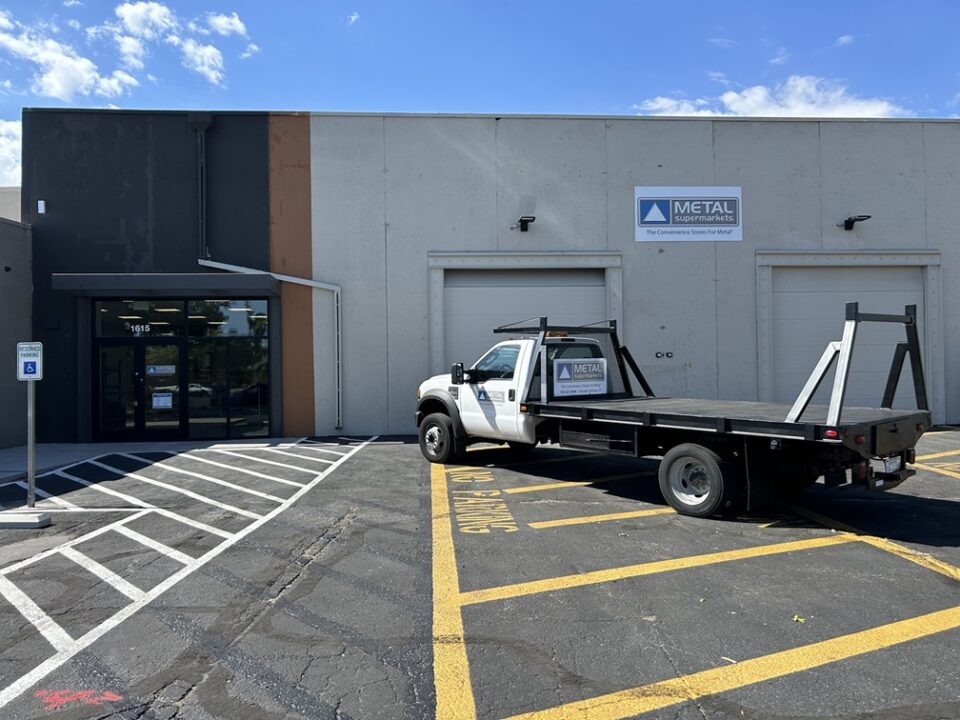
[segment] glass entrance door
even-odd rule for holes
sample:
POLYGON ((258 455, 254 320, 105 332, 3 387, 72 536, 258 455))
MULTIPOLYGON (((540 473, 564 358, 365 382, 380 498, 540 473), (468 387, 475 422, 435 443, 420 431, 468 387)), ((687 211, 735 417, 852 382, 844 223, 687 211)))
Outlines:
POLYGON ((125 341, 100 340, 98 350, 98 398, 95 424, 97 439, 126 441, 143 440, 172 440, 186 437, 186 408, 181 398, 185 397, 185 377, 183 373, 183 341, 138 338, 125 341))

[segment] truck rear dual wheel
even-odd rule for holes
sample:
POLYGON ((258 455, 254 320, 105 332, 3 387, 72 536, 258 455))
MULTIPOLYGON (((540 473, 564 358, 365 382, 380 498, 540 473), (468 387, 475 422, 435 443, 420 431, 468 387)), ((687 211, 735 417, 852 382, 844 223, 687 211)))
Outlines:
POLYGON ((719 455, 708 448, 695 444, 681 444, 671 449, 663 456, 658 475, 660 488, 664 498, 678 513, 698 517, 708 517, 733 507, 735 494, 735 480, 733 467, 719 455))
POLYGON ((450 417, 443 413, 432 413, 422 420, 418 434, 421 452, 430 462, 439 463, 446 463, 452 460, 455 456, 453 425, 450 417))

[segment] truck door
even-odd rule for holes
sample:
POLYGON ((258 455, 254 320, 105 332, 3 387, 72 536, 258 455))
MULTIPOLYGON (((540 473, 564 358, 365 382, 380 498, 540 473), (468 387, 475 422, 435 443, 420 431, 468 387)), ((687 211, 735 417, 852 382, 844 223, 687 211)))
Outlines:
POLYGON ((477 362, 471 371, 477 382, 461 385, 461 419, 465 429, 469 435, 493 439, 518 440, 518 412, 517 369, 521 351, 521 345, 508 343, 496 346, 477 362))

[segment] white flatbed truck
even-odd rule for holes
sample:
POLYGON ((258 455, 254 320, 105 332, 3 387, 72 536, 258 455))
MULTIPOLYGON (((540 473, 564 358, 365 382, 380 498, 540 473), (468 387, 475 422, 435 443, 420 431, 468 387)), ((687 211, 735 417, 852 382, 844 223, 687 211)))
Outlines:
POLYGON ((705 517, 735 509, 752 509, 766 502, 774 492, 799 490, 823 476, 828 486, 859 482, 874 491, 893 487, 914 474, 915 445, 931 423, 920 356, 915 306, 907 306, 903 315, 861 314, 857 303, 847 303, 842 340, 829 344, 794 404, 656 397, 628 349, 620 344, 615 321, 583 327, 550 326, 547 317, 494 329, 512 337, 495 345, 469 369, 454 363, 450 373, 429 378, 419 386, 416 416, 421 451, 429 462, 452 463, 474 442, 494 442, 523 451, 547 442, 578 450, 641 457, 660 457, 659 484, 665 500, 681 514, 705 517), (857 328, 863 322, 899 323, 905 327, 907 341, 897 344, 880 408, 844 408, 844 397, 857 328), (917 410, 902 410, 891 407, 906 357, 910 359, 917 410), (810 402, 835 360, 837 364, 829 406, 810 406, 810 402))

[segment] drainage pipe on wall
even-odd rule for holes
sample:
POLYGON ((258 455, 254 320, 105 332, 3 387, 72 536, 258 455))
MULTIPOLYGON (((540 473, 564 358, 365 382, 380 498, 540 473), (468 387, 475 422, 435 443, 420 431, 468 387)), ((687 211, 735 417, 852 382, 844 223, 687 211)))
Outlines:
POLYGON ((339 285, 289 275, 263 271, 258 269, 218 262, 199 258, 198 263, 202 266, 232 272, 246 274, 267 274, 279 281, 291 283, 332 292, 335 306, 335 350, 336 384, 335 390, 336 398, 336 424, 335 429, 342 430, 342 321, 341 300, 342 290, 339 285))

